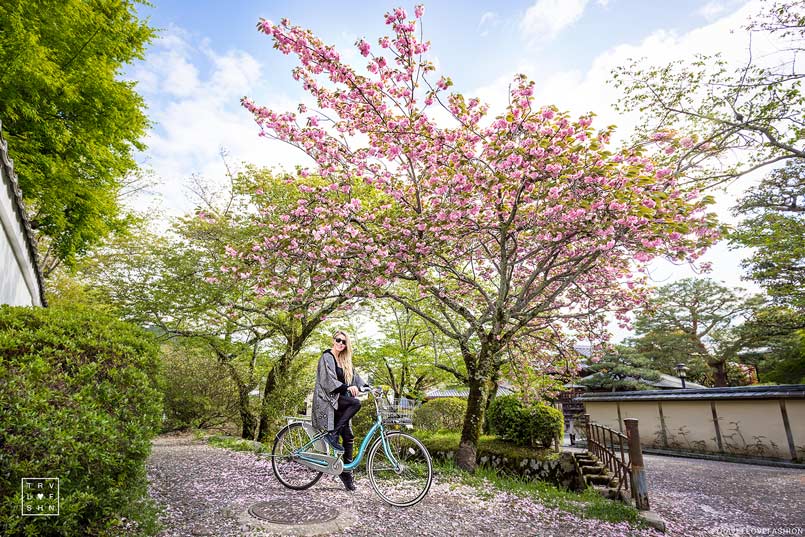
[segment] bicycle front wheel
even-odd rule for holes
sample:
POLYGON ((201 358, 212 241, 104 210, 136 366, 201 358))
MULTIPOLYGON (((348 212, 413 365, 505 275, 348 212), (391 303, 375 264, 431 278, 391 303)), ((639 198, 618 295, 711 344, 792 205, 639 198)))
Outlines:
MULTIPOLYGON (((309 443, 311 438, 308 432, 301 423, 297 422, 288 425, 277 434, 272 451, 272 468, 276 477, 284 486, 296 490, 304 490, 314 485, 322 477, 322 472, 314 470, 303 465, 296 460, 295 452, 309 443)), ((309 450, 314 451, 313 446, 309 450)))
POLYGON ((367 471, 372 487, 382 500, 393 506, 406 507, 414 505, 423 499, 431 486, 433 474, 431 457, 423 444, 413 436, 397 431, 385 433, 389 449, 387 454, 383 446, 382 437, 377 439, 370 449, 367 464, 367 471))

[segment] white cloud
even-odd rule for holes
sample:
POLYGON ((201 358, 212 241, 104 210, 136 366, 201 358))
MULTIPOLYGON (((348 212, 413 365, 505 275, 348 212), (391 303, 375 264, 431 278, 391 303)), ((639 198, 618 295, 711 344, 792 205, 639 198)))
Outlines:
POLYGON ((258 137, 259 130, 250 114, 240 106, 240 98, 246 95, 253 96, 259 104, 282 110, 294 110, 297 102, 281 95, 265 96, 265 89, 270 83, 263 78, 261 64, 246 52, 235 49, 221 54, 203 40, 195 40, 180 29, 168 33, 148 54, 145 61, 134 70, 132 77, 140 81, 139 89, 149 105, 149 116, 155 124, 145 140, 149 148, 141 156, 144 165, 154 171, 158 182, 147 197, 143 196, 131 203, 139 210, 154 203, 154 198, 162 201, 164 216, 174 216, 188 211, 194 204, 187 190, 188 180, 195 173, 217 183, 225 180, 225 168, 219 153, 222 148, 227 150, 230 164, 235 165, 245 162, 268 166, 279 166, 287 169, 304 162, 307 157, 283 143, 258 137))
POLYGON ((480 36, 484 37, 488 35, 490 29, 495 27, 500 23, 500 18, 496 12, 489 11, 482 14, 478 26, 479 31, 480 29, 480 36))
POLYGON ((520 24, 521 31, 532 39, 547 41, 552 39, 565 29, 581 18, 588 0, 537 0, 526 12, 524 17, 520 24))
POLYGON ((699 8, 695 13, 703 17, 707 20, 712 20, 716 19, 720 15, 724 14, 727 8, 722 2, 716 1, 711 1, 699 8))

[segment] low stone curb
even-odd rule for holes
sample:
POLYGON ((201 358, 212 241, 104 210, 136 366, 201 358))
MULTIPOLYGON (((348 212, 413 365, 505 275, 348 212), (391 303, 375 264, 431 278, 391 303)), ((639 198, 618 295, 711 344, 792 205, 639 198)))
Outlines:
POLYGON ((643 448, 643 453, 647 454, 686 458, 700 459, 745 464, 774 467, 800 469, 801 470, 805 469, 805 463, 799 463, 784 461, 778 461, 770 459, 763 459, 733 456, 727 455, 703 453, 652 448, 643 448))
POLYGON ((666 533, 666 524, 664 520, 655 512, 651 511, 639 511, 638 514, 644 523, 653 528, 661 532, 666 533))

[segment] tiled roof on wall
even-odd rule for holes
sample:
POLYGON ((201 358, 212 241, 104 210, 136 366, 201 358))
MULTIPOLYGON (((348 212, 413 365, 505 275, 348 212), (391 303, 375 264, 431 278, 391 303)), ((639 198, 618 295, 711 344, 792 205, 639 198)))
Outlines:
POLYGON ((805 385, 800 384, 796 385, 774 385, 689 389, 657 390, 618 392, 603 392, 583 394, 576 398, 577 401, 586 402, 607 402, 653 400, 681 400, 761 399, 771 399, 788 398, 805 399, 805 385))
POLYGON ((19 187, 16 173, 14 172, 13 163, 8 154, 8 144, 2 137, 2 123, 0 120, 0 164, 3 168, 2 172, 2 176, 6 178, 6 186, 9 190, 12 201, 15 205, 17 215, 26 245, 30 256, 33 263, 39 289, 40 299, 43 306, 47 305, 44 292, 43 278, 39 264, 38 252, 36 246, 36 241, 25 210, 23 202, 22 193, 19 187))

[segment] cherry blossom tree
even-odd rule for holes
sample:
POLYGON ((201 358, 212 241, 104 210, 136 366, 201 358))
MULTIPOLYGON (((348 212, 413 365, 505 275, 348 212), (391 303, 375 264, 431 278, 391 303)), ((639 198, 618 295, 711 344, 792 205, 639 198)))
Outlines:
POLYGON ((284 379, 311 338, 331 314, 351 307, 350 299, 366 292, 362 284, 363 274, 351 270, 352 258, 341 254, 333 244, 323 244, 323 238, 330 228, 329 224, 320 223, 324 204, 337 207, 339 189, 318 190, 323 181, 317 177, 309 177, 302 181, 289 184, 289 180, 265 170, 248 167, 245 173, 239 175, 234 189, 240 196, 237 204, 197 213, 199 222, 215 226, 222 222, 235 232, 228 235, 215 237, 223 251, 218 265, 206 275, 205 282, 223 287, 237 281, 245 289, 239 299, 228 304, 230 318, 241 320, 259 333, 272 338, 275 358, 262 387, 262 396, 257 438, 260 442, 271 435, 269 410, 272 396, 280 390, 284 379))
POLYGON ((519 75, 512 81, 507 109, 491 120, 486 106, 477 99, 449 92, 452 81, 445 76, 433 80, 435 67, 426 57, 430 46, 421 36, 422 5, 417 7, 412 21, 400 7, 384 15, 392 35, 379 38, 375 48, 362 38, 355 44, 366 63, 362 68, 348 65, 334 48, 286 19, 277 24, 262 19, 257 28, 272 38, 276 49, 299 59, 292 73, 316 102, 317 111, 300 104, 298 113, 270 110, 244 97, 243 105, 253 113, 263 135, 299 148, 315 160, 315 170, 299 169, 298 180, 315 200, 285 217, 291 226, 315 210, 318 220, 304 223, 330 259, 347 264, 350 274, 362 274, 362 294, 392 298, 423 317, 457 345, 464 361, 470 396, 457 459, 462 468, 474 469, 477 442, 490 389, 511 344, 525 337, 541 337, 555 344, 572 345, 575 336, 602 339, 609 311, 626 323, 628 313, 645 299, 642 268, 657 255, 681 261, 694 260, 719 235, 714 216, 705 210, 712 200, 684 190, 670 168, 656 166, 637 149, 619 151, 608 147, 613 127, 594 131, 592 114, 574 119, 552 107, 534 106, 534 83, 519 75), (400 280, 415 282, 419 296, 396 295, 389 283, 400 280), (305 177, 315 174, 330 184, 311 186, 305 177))

